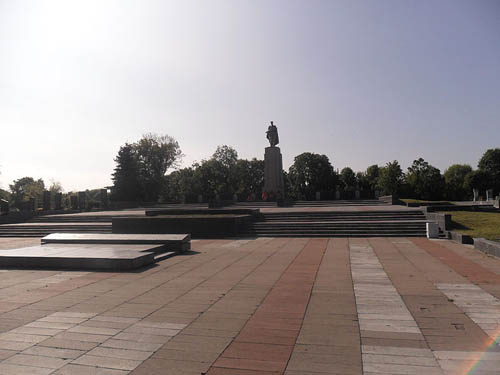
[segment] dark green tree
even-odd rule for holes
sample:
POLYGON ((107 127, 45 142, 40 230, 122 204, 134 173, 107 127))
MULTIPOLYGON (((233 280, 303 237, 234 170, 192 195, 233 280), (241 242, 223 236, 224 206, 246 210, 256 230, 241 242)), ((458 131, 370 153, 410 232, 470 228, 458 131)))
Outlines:
POLYGON ((467 188, 465 184, 465 180, 467 175, 473 171, 470 165, 454 164, 444 171, 444 176, 446 187, 446 194, 448 199, 453 200, 466 200, 469 195, 471 194, 471 190, 467 188))
POLYGON ((132 145, 137 158, 140 175, 140 180, 143 187, 142 196, 144 201, 150 201, 154 202, 158 201, 161 191, 165 189, 165 176, 169 168, 177 166, 182 154, 178 143, 174 138, 167 135, 159 135, 152 133, 147 133, 140 140, 132 145))
POLYGON ((166 187, 166 174, 169 169, 177 166, 182 156, 182 153, 176 140, 168 135, 159 135, 152 133, 144 135, 139 141, 131 144, 128 143, 121 147, 118 155, 115 159, 117 166, 113 175, 113 179, 114 185, 112 189, 112 200, 154 201, 158 201, 161 193, 165 191, 166 187))
POLYGON ((356 175, 353 170, 349 167, 346 167, 341 170, 340 175, 340 181, 344 190, 349 191, 351 191, 355 189, 357 185, 358 181, 357 180, 356 175))
POLYGON ((500 148, 493 149, 489 149, 484 153, 478 164, 478 169, 486 173, 490 176, 490 181, 491 186, 486 187, 486 189, 490 188, 494 189, 496 193, 500 193, 500 148))
POLYGON ((121 146, 117 156, 115 159, 116 165, 112 176, 113 184, 111 191, 111 199, 117 201, 140 201, 143 197, 143 187, 140 181, 140 177, 141 175, 139 167, 138 159, 135 148, 132 144, 126 143, 125 145, 121 146))
POLYGON ((408 167, 408 171, 405 177, 406 182, 413 193, 415 198, 427 200, 437 200, 441 199, 444 191, 444 179, 441 174, 439 169, 431 165, 422 158, 420 158, 413 161, 412 165, 408 167))
POLYGON ((336 180, 336 176, 332 166, 327 156, 313 153, 305 152, 295 157, 293 165, 289 168, 288 177, 292 194, 295 198, 304 199, 314 199, 315 193, 323 191, 329 191, 333 190, 336 180))
POLYGON ((383 195, 399 195, 403 181, 403 173, 398 161, 394 160, 393 162, 389 162, 383 167, 379 169, 378 187, 381 191, 383 195))
POLYGON ((17 208, 21 209, 23 205, 23 202, 25 202, 32 198, 37 199, 41 199, 45 188, 44 180, 40 179, 36 180, 31 177, 24 177, 14 181, 9 186, 11 194, 12 205, 17 208))
POLYGON ((472 192, 473 189, 477 189, 480 193, 484 193, 488 189, 491 187, 491 176, 487 171, 481 170, 476 170, 469 173, 465 177, 464 186, 466 190, 472 192))
POLYGON ((199 194, 203 195, 201 185, 197 178, 196 171, 192 166, 187 168, 183 168, 175 171, 166 176, 167 182, 166 186, 167 190, 163 195, 164 201, 173 201, 179 203, 183 202, 192 203, 197 202, 197 198, 199 194))
POLYGON ((242 200, 246 200, 253 193, 258 200, 261 196, 264 183, 264 161, 254 158, 251 160, 239 159, 236 163, 234 170, 236 184, 235 191, 242 200))
POLYGON ((369 166, 366 170, 365 174, 364 174, 370 189, 374 191, 376 190, 380 173, 380 169, 378 165, 374 164, 374 165, 369 166))
POLYGON ((0 199, 4 199, 5 200, 10 201, 11 197, 11 196, 10 192, 6 191, 7 190, 0 189, 0 199))

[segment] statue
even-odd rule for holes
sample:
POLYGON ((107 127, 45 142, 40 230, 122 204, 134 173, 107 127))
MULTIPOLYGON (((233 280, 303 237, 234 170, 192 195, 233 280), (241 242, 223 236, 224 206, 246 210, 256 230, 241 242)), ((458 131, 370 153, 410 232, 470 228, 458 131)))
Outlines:
POLYGON ((271 147, 273 147, 279 144, 279 138, 277 128, 273 123, 273 121, 271 121, 271 125, 268 128, 267 133, 266 131, 266 136, 270 143, 271 147))

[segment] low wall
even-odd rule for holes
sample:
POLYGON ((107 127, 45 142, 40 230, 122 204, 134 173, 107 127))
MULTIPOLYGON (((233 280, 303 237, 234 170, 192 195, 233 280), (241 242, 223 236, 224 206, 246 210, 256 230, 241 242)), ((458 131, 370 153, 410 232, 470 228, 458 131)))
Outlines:
POLYGON ((112 233, 161 234, 179 234, 190 233, 192 238, 214 238, 237 237, 246 226, 250 222, 254 220, 251 215, 216 215, 180 216, 158 216, 134 217, 112 217, 112 233))
POLYGON ((496 256, 496 257, 500 257, 500 243, 498 242, 487 240, 483 238, 474 238, 474 247, 479 250, 485 253, 496 256))
POLYGON ((397 205, 402 203, 396 196, 392 195, 388 195, 386 196, 382 196, 378 198, 378 200, 392 205, 397 205))
POLYGON ((452 222, 451 218, 451 214, 435 213, 429 213, 425 211, 427 210, 423 210, 424 213, 427 219, 428 220, 437 223, 439 227, 443 232, 451 230, 452 228, 451 222, 452 222))
POLYGON ((493 204, 482 204, 478 205, 442 205, 426 206, 421 208, 427 212, 450 211, 470 211, 474 212, 478 211, 485 212, 493 211, 494 213, 499 211, 494 208, 493 204))
POLYGON ((149 209, 145 211, 145 216, 175 215, 235 215, 260 215, 260 209, 235 208, 235 209, 230 208, 222 209, 207 209, 203 208, 197 209, 179 209, 175 208, 173 209, 149 209))
POLYGON ((448 238, 456 242, 463 244, 474 244, 474 240, 471 236, 454 231, 449 231, 448 234, 448 238))

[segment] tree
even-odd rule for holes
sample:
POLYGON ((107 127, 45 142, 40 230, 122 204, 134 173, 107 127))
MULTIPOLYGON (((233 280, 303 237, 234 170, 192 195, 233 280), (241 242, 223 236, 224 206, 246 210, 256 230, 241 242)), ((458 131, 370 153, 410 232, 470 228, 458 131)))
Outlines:
POLYGON ((420 158, 413 161, 413 164, 409 167, 406 176, 406 181, 414 195, 414 198, 428 200, 436 200, 441 199, 444 189, 444 180, 439 170, 431 165, 422 158, 420 158))
POLYGON ((369 190, 370 186, 367 178, 365 173, 363 172, 356 172, 355 176, 356 178, 356 183, 360 190, 369 190))
POLYGON ((162 194, 165 201, 174 201, 179 203, 184 202, 196 202, 199 194, 203 194, 202 188, 197 178, 196 171, 192 166, 187 168, 183 168, 175 171, 166 176, 167 180, 167 185, 166 183, 167 190, 162 194))
POLYGON ((491 185, 491 175, 487 172, 483 170, 477 170, 469 173, 465 176, 464 187, 466 190, 471 191, 472 189, 476 189, 482 192, 488 189, 491 185))
POLYGON ((235 166, 235 165, 238 160, 238 154, 236 150, 230 146, 224 145, 219 145, 216 150, 212 156, 212 160, 213 159, 221 163, 225 168, 229 169, 235 166))
POLYGON ((62 186, 60 182, 53 179, 51 179, 51 184, 48 190, 54 193, 59 193, 63 191, 63 190, 62 186))
POLYGON ((158 201, 161 192, 166 190, 166 174, 169 169, 177 166, 182 156, 182 153, 178 144, 174 138, 167 135, 158 135, 153 133, 149 133, 144 135, 139 141, 131 144, 127 143, 120 148, 118 155, 115 159, 117 165, 113 174, 113 179, 114 185, 112 189, 112 200, 154 201, 158 201))
POLYGON ((367 168, 365 173, 365 177, 369 186, 371 190, 375 191, 377 187, 379 175, 380 175, 380 170, 379 166, 375 164, 376 165, 372 165, 367 168))
POLYGON ((160 193, 164 188, 165 176, 169 168, 177 166, 182 156, 182 153, 177 141, 174 138, 167 135, 159 135, 152 133, 144 134, 140 140, 132 145, 137 158, 141 183, 143 187, 142 196, 143 200, 148 201, 158 201, 160 193))
POLYGON ((490 184, 493 185, 485 188, 493 188, 497 193, 500 192, 500 148, 496 148, 494 149, 489 149, 484 153, 478 164, 478 169, 490 175, 490 184))
POLYGON ((467 175, 473 171, 470 165, 454 164, 444 171, 444 175, 446 187, 446 192, 448 199, 455 200, 465 200, 470 194, 470 189, 466 189, 465 180, 467 175))
POLYGON ((121 146, 117 156, 115 159, 116 165, 112 176, 113 184, 111 191, 111 198, 116 201, 137 201, 141 200, 143 195, 141 182, 140 181, 140 173, 137 155, 133 145, 128 143, 124 144, 126 145, 121 146))
POLYGON ((32 198, 37 199, 41 199, 45 189, 45 185, 42 179, 35 180, 31 177, 24 177, 13 181, 13 184, 9 185, 11 191, 11 195, 12 205, 17 208, 22 209, 23 203, 24 202, 28 201, 32 198))
POLYGON ((238 159, 234 169, 236 183, 235 190, 236 194, 245 199, 253 194, 257 197, 261 197, 264 184, 264 161, 253 158, 252 160, 238 159))
POLYGON ((1 189, 0 190, 0 199, 3 199, 7 201, 10 201, 11 197, 11 195, 8 191, 1 189))
POLYGON ((195 172, 197 180, 200 184, 205 196, 210 200, 214 199, 216 195, 222 196, 228 189, 226 172, 222 163, 213 158, 208 160, 202 160, 200 164, 196 166, 195 172))
POLYGON ((353 170, 349 167, 346 167, 341 170, 340 175, 340 180, 342 184, 344 189, 348 191, 355 189, 357 184, 357 179, 355 174, 353 170))
POLYGON ((384 195, 399 195, 400 191, 403 181, 403 173, 398 161, 395 160, 386 164, 386 166, 379 169, 378 187, 384 195))
POLYGON ((336 181, 336 177, 332 166, 327 156, 306 152, 295 157, 293 165, 289 168, 288 179, 291 185, 290 187, 293 195, 297 198, 313 199, 316 192, 329 191, 333 189, 336 181))

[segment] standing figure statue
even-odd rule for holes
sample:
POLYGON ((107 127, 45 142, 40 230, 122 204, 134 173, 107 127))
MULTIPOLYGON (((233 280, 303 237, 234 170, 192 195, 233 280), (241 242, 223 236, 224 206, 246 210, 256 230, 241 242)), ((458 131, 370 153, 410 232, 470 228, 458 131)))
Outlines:
POLYGON ((277 128, 273 123, 273 121, 271 121, 271 125, 268 128, 267 133, 266 131, 266 136, 270 143, 271 147, 273 147, 279 144, 279 138, 277 128))

